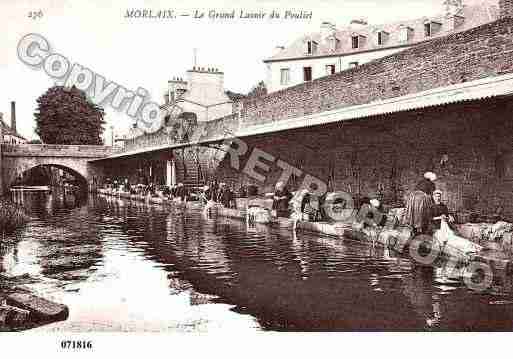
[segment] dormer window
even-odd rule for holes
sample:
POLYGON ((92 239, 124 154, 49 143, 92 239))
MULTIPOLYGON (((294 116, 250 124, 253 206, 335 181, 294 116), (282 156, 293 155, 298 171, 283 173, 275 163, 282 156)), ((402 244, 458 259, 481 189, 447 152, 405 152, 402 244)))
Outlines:
POLYGON ((446 22, 449 30, 453 31, 454 30, 461 26, 465 22, 465 18, 463 16, 457 15, 452 15, 448 17, 446 22))
POLYGON ((359 49, 364 47, 365 43, 365 36, 364 36, 356 34, 351 37, 352 49, 359 49))
POLYGON ((327 40, 329 48, 332 51, 337 51, 340 47, 340 40, 333 36, 327 39, 327 40))
POLYGON ((379 46, 385 45, 387 43, 389 35, 387 32, 383 31, 379 31, 377 34, 377 42, 379 46))
POLYGON ((308 55, 312 55, 316 53, 317 51, 317 42, 313 41, 314 40, 311 40, 307 41, 307 53, 308 55))
POLYGON ((358 49, 360 46, 359 36, 352 36, 352 48, 354 49, 358 49))
POLYGON ((441 27, 441 24, 433 21, 429 21, 429 22, 424 23, 424 33, 425 37, 431 37, 435 35, 438 33, 441 27))
POLYGON ((413 39, 414 31, 411 27, 406 26, 402 25, 399 30, 399 42, 404 43, 406 43, 412 40, 413 39))
POLYGON ((425 24, 424 25, 424 29, 425 37, 429 37, 432 36, 431 23, 427 23, 425 24))

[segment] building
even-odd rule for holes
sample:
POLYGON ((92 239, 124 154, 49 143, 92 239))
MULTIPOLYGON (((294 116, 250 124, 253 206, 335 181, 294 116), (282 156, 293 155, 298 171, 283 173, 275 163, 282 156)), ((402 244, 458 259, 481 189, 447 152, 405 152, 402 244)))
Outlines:
POLYGON ((200 122, 210 121, 231 114, 233 109, 233 102, 227 94, 224 88, 224 73, 215 68, 200 68, 195 67, 187 72, 187 80, 178 77, 168 81, 168 88, 164 95, 164 104, 162 107, 164 118, 170 119, 187 116, 185 114, 189 113, 200 122))
POLYGON ((294 41, 286 47, 277 47, 275 55, 263 61, 267 67, 266 87, 270 93, 318 78, 331 75, 349 68, 364 64, 376 59, 381 58, 433 39, 464 31, 495 20, 499 17, 499 0, 444 0, 441 7, 443 11, 439 15, 431 17, 424 17, 411 20, 379 25, 369 24, 364 20, 358 19, 351 21, 350 25, 338 28, 334 24, 327 22, 322 22, 319 32, 304 35, 294 41))
POLYGON ((15 103, 14 100, 11 104, 11 126, 8 126, 4 121, 3 117, 3 113, 0 113, 0 126, 2 127, 1 132, 3 136, 3 143, 14 144, 18 144, 25 143, 28 141, 17 132, 16 123, 16 118, 15 103))
MULTIPOLYGON (((511 144, 513 100, 513 0, 499 0, 494 17, 499 13, 497 20, 422 42, 356 67, 265 95, 243 98, 237 102, 241 112, 205 123, 209 135, 200 140, 202 161, 186 156, 200 147, 175 142, 158 147, 148 135, 149 145, 136 154, 141 162, 153 151, 152 163, 145 164, 143 168, 153 168, 171 157, 176 163, 176 178, 180 181, 199 178, 198 183, 212 178, 238 186, 250 183, 258 184, 262 193, 272 192, 276 181, 285 181, 293 191, 304 188, 306 181, 316 177, 330 191, 344 191, 357 201, 361 198, 379 194, 387 206, 399 207, 425 171, 435 171, 439 176, 438 187, 444 191, 444 202, 462 219, 470 213, 479 214, 481 220, 488 221, 487 216, 513 220, 513 148, 511 144), (227 140, 235 144, 235 151, 227 151, 218 145, 227 140), (223 137, 227 128, 231 132, 223 137)), ((166 173, 162 165, 159 173, 166 173)))
MULTIPOLYGON (((224 73, 216 68, 193 67, 192 71, 188 69, 186 80, 177 76, 168 82, 168 86, 164 93, 164 102, 161 106, 161 127, 153 133, 147 133, 135 123, 127 136, 123 141, 125 151, 136 152, 141 149, 161 146, 188 141, 199 125, 231 117, 238 111, 237 107, 242 95, 224 90, 224 73)), ((137 173, 130 178, 131 182, 151 182, 171 184, 180 181, 190 185, 198 185, 204 182, 206 170, 212 164, 206 160, 212 158, 211 154, 204 151, 200 153, 195 149, 190 149, 174 156, 165 156, 159 161, 147 161, 143 158, 129 164, 137 169, 137 173)))
MULTIPOLYGON (((180 77, 176 77, 168 81, 168 85, 163 95, 164 101, 161 107, 161 127, 156 133, 162 132, 164 137, 181 137, 185 134, 176 133, 176 127, 182 127, 185 122, 188 126, 200 122, 206 122, 231 115, 234 111, 234 101, 240 100, 240 95, 229 91, 225 91, 224 86, 224 73, 215 68, 194 67, 192 70, 188 70, 186 80, 180 77)), ((128 139, 135 139, 144 135, 145 131, 134 124, 130 130, 128 135, 128 139)))
POLYGON ((320 179, 328 191, 345 191, 357 201, 362 197, 380 195, 386 205, 399 207, 425 171, 433 171, 438 174, 437 187, 444 191, 444 200, 462 221, 470 213, 483 221, 496 221, 492 218, 513 219, 513 148, 511 144, 513 99, 513 0, 500 0, 499 19, 471 29, 436 38, 360 66, 263 96, 244 99, 242 123, 232 137, 245 141, 241 149, 235 168, 230 154, 216 168, 215 176, 224 182, 256 183, 264 193, 271 191, 278 179, 287 182, 291 189, 302 189, 307 177, 320 179), (255 155, 266 161, 254 161, 255 155))

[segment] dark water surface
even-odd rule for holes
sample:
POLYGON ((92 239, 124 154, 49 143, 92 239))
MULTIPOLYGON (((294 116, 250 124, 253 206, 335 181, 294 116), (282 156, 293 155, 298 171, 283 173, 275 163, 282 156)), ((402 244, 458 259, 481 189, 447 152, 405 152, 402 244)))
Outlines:
POLYGON ((376 330, 397 331, 416 330, 511 330, 513 326, 513 298, 506 289, 510 287, 508 279, 502 282, 504 286, 486 294, 473 292, 458 283, 444 283, 435 271, 414 266, 409 259, 356 242, 300 233, 296 237, 288 230, 272 229, 265 226, 248 229, 244 223, 226 218, 206 219, 196 204, 189 204, 187 209, 149 205, 106 197, 91 196, 82 204, 58 194, 51 195, 17 194, 16 200, 24 204, 33 218, 18 235, 18 244, 2 245, 0 253, 0 271, 9 274, 29 273, 32 279, 24 284, 40 295, 68 305, 70 312, 69 320, 34 329, 40 331, 192 331, 237 330, 321 331, 376 330))

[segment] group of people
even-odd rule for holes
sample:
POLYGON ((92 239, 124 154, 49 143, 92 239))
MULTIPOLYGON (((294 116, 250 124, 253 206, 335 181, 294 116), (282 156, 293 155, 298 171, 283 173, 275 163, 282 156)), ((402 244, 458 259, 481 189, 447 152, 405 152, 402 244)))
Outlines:
POLYGON ((187 202, 190 196, 190 193, 186 186, 182 183, 170 186, 159 186, 154 183, 142 184, 130 184, 128 178, 120 179, 107 179, 106 188, 121 192, 126 192, 133 195, 152 196, 156 197, 161 196, 168 199, 178 199, 182 202, 187 202))
MULTIPOLYGON (((411 226, 415 234, 430 234, 439 229, 442 221, 454 222, 454 218, 450 215, 447 207, 442 201, 442 191, 436 189, 435 183, 438 179, 434 172, 426 172, 409 195, 406 201, 405 211, 402 219, 403 225, 411 226)), ((301 221, 320 221, 325 217, 324 210, 325 197, 317 194, 318 187, 315 183, 311 184, 308 189, 304 189, 295 195, 297 200, 293 201, 295 197, 282 181, 275 184, 272 207, 274 217, 291 218, 301 221)), ((152 195, 160 195, 170 199, 178 199, 183 202, 187 201, 190 196, 188 189, 181 183, 170 187, 166 186, 159 188, 153 183, 146 185, 130 185, 127 179, 116 180, 109 182, 110 187, 117 190, 129 192, 133 194, 152 195)), ((211 181, 208 185, 204 186, 199 194, 200 200, 205 204, 219 203, 226 208, 236 208, 236 203, 235 199, 236 195, 234 190, 224 182, 211 181)), ((383 226, 386 221, 387 217, 380 199, 365 197, 359 203, 360 213, 364 212, 368 219, 376 218, 376 214, 380 214, 377 221, 366 221, 377 226, 383 226)), ((258 195, 258 189, 246 185, 243 189, 244 194, 250 197, 258 195)))
POLYGON ((414 190, 410 194, 407 200, 405 212, 403 218, 403 224, 411 226, 416 234, 431 234, 435 231, 440 228, 442 220, 450 223, 454 222, 454 217, 450 215, 447 206, 442 201, 442 191, 436 189, 435 183, 437 180, 437 175, 432 172, 426 172, 421 180, 417 184, 414 190))
POLYGON ((202 192, 200 193, 200 197, 204 205, 215 202, 220 204, 226 208, 236 208, 235 199, 235 194, 232 188, 223 182, 219 183, 215 182, 210 182, 210 184, 204 186, 202 192))
MULTIPOLYGON (((455 221, 454 217, 450 215, 448 207, 442 202, 443 192, 436 188, 437 175, 432 172, 426 172, 423 177, 416 185, 414 189, 407 198, 404 214, 402 218, 402 224, 410 226, 416 234, 432 234, 441 227, 441 222, 446 221, 449 225, 455 221)), ((294 218, 298 220, 313 221, 319 221, 325 218, 324 208, 325 196, 316 195, 318 188, 314 182, 309 188, 299 192, 298 201, 292 201, 294 196, 286 187, 283 182, 277 182, 275 189, 272 208, 276 217, 294 218)), ((384 208, 381 198, 373 197, 365 197, 360 200, 358 213, 364 216, 363 222, 370 223, 374 226, 384 226, 387 221, 387 214, 384 208)))
POLYGON ((181 201, 182 202, 187 202, 190 196, 190 192, 187 187, 182 184, 184 183, 179 183, 176 185, 168 186, 164 186, 161 192, 163 196, 169 199, 177 199, 181 201))

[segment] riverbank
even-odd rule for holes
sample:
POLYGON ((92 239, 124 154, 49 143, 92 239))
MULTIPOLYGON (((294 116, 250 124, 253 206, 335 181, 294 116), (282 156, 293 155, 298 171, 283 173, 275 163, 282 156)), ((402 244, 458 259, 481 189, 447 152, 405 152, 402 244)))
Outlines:
POLYGON ((36 295, 22 283, 28 284, 35 281, 29 274, 19 275, 8 275, 4 273, 0 273, 0 279, 1 283, 0 290, 0 331, 21 331, 31 329, 53 323, 66 320, 69 315, 69 308, 65 305, 51 301, 36 295))
MULTIPOLYGON (((506 222, 496 223, 464 223, 455 225, 455 229, 462 236, 450 242, 430 241, 429 251, 436 251, 437 255, 432 263, 449 260, 460 268, 474 262, 485 263, 495 272, 508 273, 513 272, 513 225, 506 222)), ((336 238, 343 240, 348 239, 371 244, 390 249, 396 252, 408 255, 412 240, 411 230, 407 227, 398 225, 396 220, 389 221, 392 225, 388 224, 379 229, 363 228, 360 223, 351 219, 344 222, 312 222, 302 221, 297 223, 297 231, 336 238)), ((170 205, 176 201, 161 197, 142 196, 121 192, 114 192, 107 190, 100 190, 99 193, 133 201, 143 201, 149 204, 170 205)), ((225 208, 219 205, 215 205, 210 212, 210 215, 231 218, 242 221, 246 220, 246 209, 239 209, 225 208)), ((286 218, 274 218, 266 225, 293 230, 293 220, 286 218)), ((389 211, 389 218, 395 218, 400 215, 401 209, 396 208, 389 211)), ((243 208, 244 199, 238 199, 238 207, 243 208)), ((262 199, 262 206, 267 207, 269 201, 262 199)))
POLYGON ((44 198, 25 193, 24 204, 33 221, 23 229, 21 241, 5 249, 2 258, 8 275, 30 274, 25 286, 37 295, 68 306, 70 312, 67 320, 33 329, 34 333, 149 331, 169 332, 227 330, 233 331, 248 330, 426 330, 426 318, 431 318, 433 305, 441 309, 436 330, 512 330, 511 305, 503 304, 513 293, 513 281, 508 278, 484 295, 471 291, 460 281, 447 281, 440 270, 419 267, 409 258, 379 247, 341 237, 327 236, 265 225, 248 226, 243 220, 215 215, 208 219, 199 202, 163 205, 92 194, 84 205, 71 209, 53 193, 44 198))
POLYGON ((0 235, 2 239, 4 235, 12 233, 17 229, 23 226, 28 220, 28 218, 23 208, 20 206, 4 199, 0 199, 0 235))

